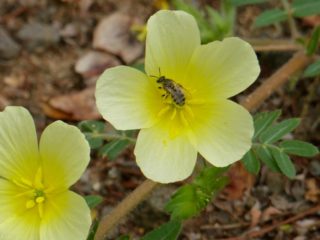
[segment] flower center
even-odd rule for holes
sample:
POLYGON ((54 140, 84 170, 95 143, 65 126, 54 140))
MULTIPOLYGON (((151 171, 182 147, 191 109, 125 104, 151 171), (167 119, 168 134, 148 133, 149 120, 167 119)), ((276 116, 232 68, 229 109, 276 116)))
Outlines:
POLYGON ((185 130, 189 128, 194 117, 194 113, 192 109, 193 101, 191 93, 192 91, 187 90, 185 87, 178 83, 173 80, 165 78, 166 77, 162 76, 157 79, 158 87, 160 95, 163 100, 164 106, 158 113, 158 118, 164 119, 163 125, 168 126, 170 138, 174 138, 185 132, 185 130))
POLYGON ((42 168, 40 167, 39 167, 33 181, 30 181, 26 179, 22 178, 17 181, 14 181, 15 184, 25 189, 25 191, 18 196, 26 198, 26 200, 25 205, 26 209, 31 209, 37 206, 40 218, 42 218, 43 214, 43 204, 45 203, 46 199, 46 193, 45 188, 43 182, 42 168))
POLYGON ((31 199, 27 200, 26 204, 26 208, 29 209, 33 208, 34 207, 38 204, 42 204, 45 200, 46 199, 44 191, 41 189, 34 189, 33 196, 32 195, 31 199))

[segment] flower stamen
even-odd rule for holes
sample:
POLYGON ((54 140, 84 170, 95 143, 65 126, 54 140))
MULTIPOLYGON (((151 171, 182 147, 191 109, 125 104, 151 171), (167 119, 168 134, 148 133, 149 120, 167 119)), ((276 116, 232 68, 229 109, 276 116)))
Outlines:
POLYGON ((194 114, 191 108, 189 107, 191 106, 186 105, 185 108, 186 112, 188 113, 190 117, 194 118, 194 114))
POLYGON ((171 115, 170 120, 173 120, 175 117, 177 112, 176 108, 173 108, 172 114, 171 115))
POLYGON ((183 112, 184 111, 180 111, 179 113, 182 123, 185 127, 188 127, 189 125, 188 121, 187 121, 183 112))
POLYGON ((165 108, 161 109, 159 113, 157 115, 158 118, 161 117, 170 110, 170 106, 168 104, 165 108))

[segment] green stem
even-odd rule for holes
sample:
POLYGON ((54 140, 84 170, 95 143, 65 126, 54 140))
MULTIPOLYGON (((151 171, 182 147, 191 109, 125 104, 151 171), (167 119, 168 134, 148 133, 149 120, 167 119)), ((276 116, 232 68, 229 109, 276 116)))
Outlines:
POLYGON ((136 143, 136 139, 131 137, 129 137, 125 135, 118 134, 102 133, 91 133, 91 137, 96 138, 102 138, 108 141, 117 140, 127 140, 131 142, 132 143, 136 143))

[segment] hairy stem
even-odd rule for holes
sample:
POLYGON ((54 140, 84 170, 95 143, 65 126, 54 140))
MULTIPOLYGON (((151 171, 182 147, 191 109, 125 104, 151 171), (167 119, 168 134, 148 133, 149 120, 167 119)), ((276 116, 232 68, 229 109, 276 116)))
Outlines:
POLYGON ((259 39, 249 38, 244 40, 250 43, 256 52, 264 52, 277 51, 275 52, 284 51, 294 51, 303 50, 303 46, 297 43, 291 39, 259 39))
POLYGON ((125 198, 110 214, 105 216, 101 221, 97 230, 95 238, 97 240, 101 240, 105 239, 105 235, 121 220, 121 218, 128 214, 128 213, 142 201, 146 198, 149 193, 151 193, 158 184, 158 183, 152 181, 147 179, 125 198))
POLYGON ((292 10, 288 1, 289 0, 281 0, 282 4, 288 15, 288 20, 289 26, 291 33, 292 38, 295 39, 299 38, 300 36, 300 34, 297 27, 295 20, 292 15, 292 10))
MULTIPOLYGON (((268 79, 242 102, 241 103, 247 110, 251 111, 260 106, 262 102, 266 100, 271 94, 288 80, 290 76, 303 69, 312 59, 306 56, 304 52, 300 51, 293 56, 289 61, 278 70, 268 79)), ((104 240, 106 235, 118 222, 149 195, 159 183, 154 182, 150 180, 146 180, 131 193, 108 215, 104 217, 101 221, 97 231, 95 239, 98 240, 104 240)))
POLYGON ((299 51, 284 65, 279 69, 268 79, 259 87, 252 93, 245 98, 246 99, 240 103, 247 109, 250 110, 254 110, 259 106, 277 89, 286 82, 289 78, 302 69, 304 69, 313 59, 309 57, 303 51, 299 51))

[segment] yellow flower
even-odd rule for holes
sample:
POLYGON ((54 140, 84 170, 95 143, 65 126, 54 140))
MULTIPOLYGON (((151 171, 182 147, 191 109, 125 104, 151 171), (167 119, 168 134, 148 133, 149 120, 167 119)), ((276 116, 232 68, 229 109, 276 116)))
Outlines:
POLYGON ((0 112, 0 235, 0 239, 9 240, 85 240, 89 230, 91 222, 90 211, 83 197, 67 189, 78 180, 88 164, 90 149, 84 137, 76 127, 57 121, 48 126, 43 133, 38 147, 36 131, 31 115, 27 110, 21 107, 7 107, 4 112, 0 112))
POLYGON ((145 176, 155 181, 166 183, 185 179, 192 173, 198 152, 208 161, 214 165, 220 167, 226 166, 240 159, 251 148, 251 138, 253 134, 253 123, 251 115, 241 106, 227 99, 244 90, 255 81, 260 71, 259 65, 255 53, 250 45, 238 38, 228 38, 222 41, 217 41, 204 45, 200 45, 200 35, 195 19, 190 15, 181 11, 172 11, 162 10, 153 15, 147 22, 147 32, 145 66, 146 74, 129 67, 121 66, 107 69, 98 80, 96 90, 97 106, 103 117, 120 130, 135 129, 142 129, 138 136, 134 152, 138 164, 145 176))

